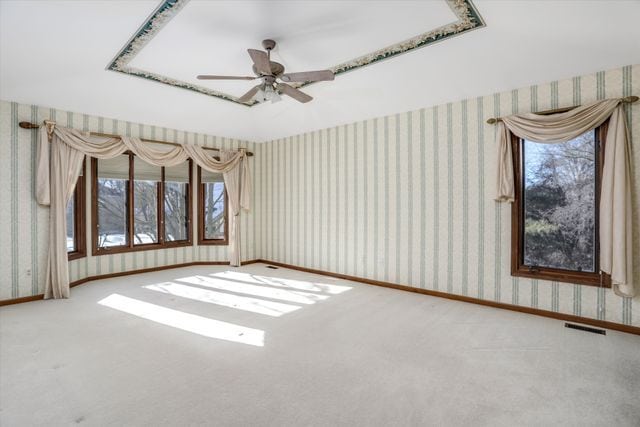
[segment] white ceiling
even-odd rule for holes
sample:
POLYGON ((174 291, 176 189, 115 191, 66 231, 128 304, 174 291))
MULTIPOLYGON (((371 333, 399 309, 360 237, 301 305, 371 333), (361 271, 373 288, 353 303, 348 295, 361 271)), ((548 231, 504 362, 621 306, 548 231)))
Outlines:
MULTIPOLYGON (((138 122, 259 142, 360 120, 598 71, 640 62, 640 1, 511 1, 478 0, 473 1, 487 26, 338 76, 335 81, 313 84, 302 89, 316 99, 304 105, 286 97, 281 103, 246 106, 104 69, 110 61, 157 6, 160 1, 4 1, 0 1, 0 98, 138 122)), ((359 2, 353 1, 190 1, 131 62, 132 66, 239 96, 255 82, 198 82, 193 76, 201 73, 252 75, 246 48, 260 48, 261 39, 273 38, 280 43, 272 57, 292 72, 326 68, 456 20, 444 0, 359 2)))

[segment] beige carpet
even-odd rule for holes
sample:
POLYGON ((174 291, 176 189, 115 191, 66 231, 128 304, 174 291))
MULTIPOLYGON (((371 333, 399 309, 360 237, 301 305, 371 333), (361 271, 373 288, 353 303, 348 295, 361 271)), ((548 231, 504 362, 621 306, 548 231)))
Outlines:
POLYGON ((606 336, 566 329, 560 321, 420 295, 255 264, 237 269, 225 267, 192 267, 98 281, 74 288, 70 300, 34 302, 0 309, 0 426, 52 426, 75 425, 109 426, 266 425, 272 426, 335 425, 453 425, 549 425, 638 426, 640 422, 640 337, 609 331, 606 336))

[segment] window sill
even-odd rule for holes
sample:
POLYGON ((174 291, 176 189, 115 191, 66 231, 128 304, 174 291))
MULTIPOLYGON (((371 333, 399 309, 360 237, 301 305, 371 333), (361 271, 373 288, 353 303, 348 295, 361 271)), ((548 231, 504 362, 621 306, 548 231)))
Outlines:
POLYGON ((205 240, 200 240, 198 241, 198 245, 206 245, 223 246, 227 246, 228 244, 228 240, 226 239, 203 239, 205 240))
POLYGON ((75 252, 68 252, 68 261, 71 261, 79 259, 86 257, 86 253, 77 251, 75 252))
POLYGON ((158 243, 135 245, 132 247, 110 247, 109 249, 103 248, 94 248, 92 252, 93 256, 109 255, 123 253, 135 252, 151 250, 168 249, 180 247, 194 246, 191 241, 173 241, 171 242, 166 242, 162 244, 158 243))
POLYGON ((527 266, 522 266, 518 269, 510 271, 513 277, 522 277, 548 281, 552 281, 583 285, 607 288, 611 288, 611 283, 610 276, 605 274, 602 279, 602 285, 601 282, 601 276, 597 273, 584 273, 572 271, 547 268, 540 268, 536 271, 531 271, 527 266))

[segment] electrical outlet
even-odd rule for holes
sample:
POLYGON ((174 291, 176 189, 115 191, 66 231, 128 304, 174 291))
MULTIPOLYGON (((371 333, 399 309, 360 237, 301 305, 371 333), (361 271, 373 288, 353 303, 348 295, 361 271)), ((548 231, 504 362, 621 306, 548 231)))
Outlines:
POLYGON ((26 272, 26 276, 31 276, 32 271, 30 270, 32 269, 27 269, 26 272))

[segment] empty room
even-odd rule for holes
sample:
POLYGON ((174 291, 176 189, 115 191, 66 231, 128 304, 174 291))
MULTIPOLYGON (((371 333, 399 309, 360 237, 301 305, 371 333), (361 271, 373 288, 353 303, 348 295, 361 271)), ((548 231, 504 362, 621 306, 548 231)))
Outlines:
POLYGON ((218 0, 0 0, 0 426, 640 426, 640 1, 628 0, 218 0))

